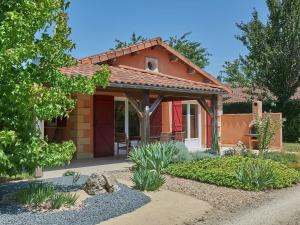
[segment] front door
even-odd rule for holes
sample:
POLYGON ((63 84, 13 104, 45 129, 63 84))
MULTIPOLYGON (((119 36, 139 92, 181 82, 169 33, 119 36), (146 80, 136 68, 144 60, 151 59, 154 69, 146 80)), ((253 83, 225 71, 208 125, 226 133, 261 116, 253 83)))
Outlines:
POLYGON ((201 141, 202 143, 201 136, 201 109, 200 105, 196 102, 192 101, 187 101, 182 103, 182 118, 183 130, 185 133, 185 143, 189 150, 199 150, 201 147, 201 141))
POLYGON ((114 96, 107 96, 95 95, 94 98, 94 157, 114 156, 114 96))

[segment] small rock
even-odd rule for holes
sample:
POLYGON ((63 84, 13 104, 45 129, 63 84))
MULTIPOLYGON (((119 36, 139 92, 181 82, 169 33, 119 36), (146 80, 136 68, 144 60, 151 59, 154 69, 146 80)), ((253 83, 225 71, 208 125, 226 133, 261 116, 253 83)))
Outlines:
POLYGON ((105 174, 99 173, 93 173, 87 180, 83 188, 83 189, 87 194, 92 195, 100 194, 108 192, 111 193, 119 190, 120 189, 116 180, 113 176, 103 175, 105 174))
POLYGON ((105 187, 106 181, 102 175, 103 174, 93 173, 87 180, 83 188, 85 192, 89 194, 90 195, 94 195, 104 193, 106 193, 106 191, 105 187))

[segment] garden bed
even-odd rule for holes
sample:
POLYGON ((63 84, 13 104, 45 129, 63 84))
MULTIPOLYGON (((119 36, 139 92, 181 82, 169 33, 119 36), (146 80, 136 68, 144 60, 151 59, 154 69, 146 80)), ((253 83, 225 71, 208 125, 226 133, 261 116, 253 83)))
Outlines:
POLYGON ((216 185, 236 188, 248 190, 270 189, 275 188, 282 188, 291 186, 300 181, 300 173, 293 169, 289 168, 284 164, 270 160, 237 156, 233 156, 231 157, 225 157, 213 159, 205 159, 200 161, 172 164, 167 168, 166 172, 171 175, 216 185), (258 174, 258 177, 255 183, 250 183, 244 182, 237 178, 237 170, 247 163, 247 164, 243 171, 247 176, 252 178, 258 174), (258 183, 269 182, 271 179, 267 180, 267 178, 272 176, 272 183, 267 184, 265 187, 254 186, 258 183), (256 164, 262 167, 258 168, 254 168, 251 166, 256 164), (251 169, 253 170, 253 174, 248 174, 251 169), (269 167, 263 168, 264 165, 269 167))
MULTIPOLYGON (((14 204, 7 204, 0 203, 0 224, 28 225, 43 224, 64 224, 62 225, 73 224, 88 225, 97 224, 101 222, 117 216, 131 212, 140 207, 146 204, 150 201, 150 198, 145 195, 141 192, 136 190, 133 190, 125 185, 120 184, 120 190, 116 192, 112 193, 101 194, 89 197, 83 201, 83 206, 77 209, 43 212, 36 212, 32 211, 27 208, 14 204)), ((87 178, 86 176, 81 176, 76 185, 72 185, 72 177, 64 177, 54 178, 38 181, 25 181, 1 184, 0 189, 0 196, 13 193, 28 187, 29 183, 36 182, 48 183, 54 186, 57 190, 65 192, 78 191, 87 178)))

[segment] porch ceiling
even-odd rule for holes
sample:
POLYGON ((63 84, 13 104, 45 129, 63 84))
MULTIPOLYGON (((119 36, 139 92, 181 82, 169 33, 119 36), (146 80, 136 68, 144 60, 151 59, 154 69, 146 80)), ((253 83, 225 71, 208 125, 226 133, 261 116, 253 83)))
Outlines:
MULTIPOLYGON (((189 94, 225 94, 228 92, 221 85, 217 85, 208 83, 197 82, 168 75, 165 74, 152 72, 131 67, 125 66, 110 66, 111 74, 109 87, 114 88, 123 88, 134 89, 147 90, 158 91, 177 92, 189 94)), ((86 64, 79 65, 67 68, 62 68, 61 72, 67 75, 83 75, 89 77, 91 77, 96 71, 100 69, 100 65, 86 64)))

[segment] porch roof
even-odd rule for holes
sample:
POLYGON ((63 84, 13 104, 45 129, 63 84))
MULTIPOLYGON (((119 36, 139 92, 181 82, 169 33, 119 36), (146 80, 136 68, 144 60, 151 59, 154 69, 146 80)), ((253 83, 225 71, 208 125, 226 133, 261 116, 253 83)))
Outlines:
MULTIPOLYGON (((125 66, 119 65, 121 66, 109 66, 111 71, 110 82, 109 87, 119 87, 141 89, 153 90, 162 91, 168 91, 181 92, 202 94, 223 94, 227 93, 223 86, 209 83, 198 82, 180 78, 160 73, 148 71, 131 67, 125 66)), ((101 68, 101 66, 94 64, 79 64, 79 65, 67 68, 62 68, 61 71, 63 74, 70 75, 83 75, 88 77, 92 77, 95 72, 101 68)))

